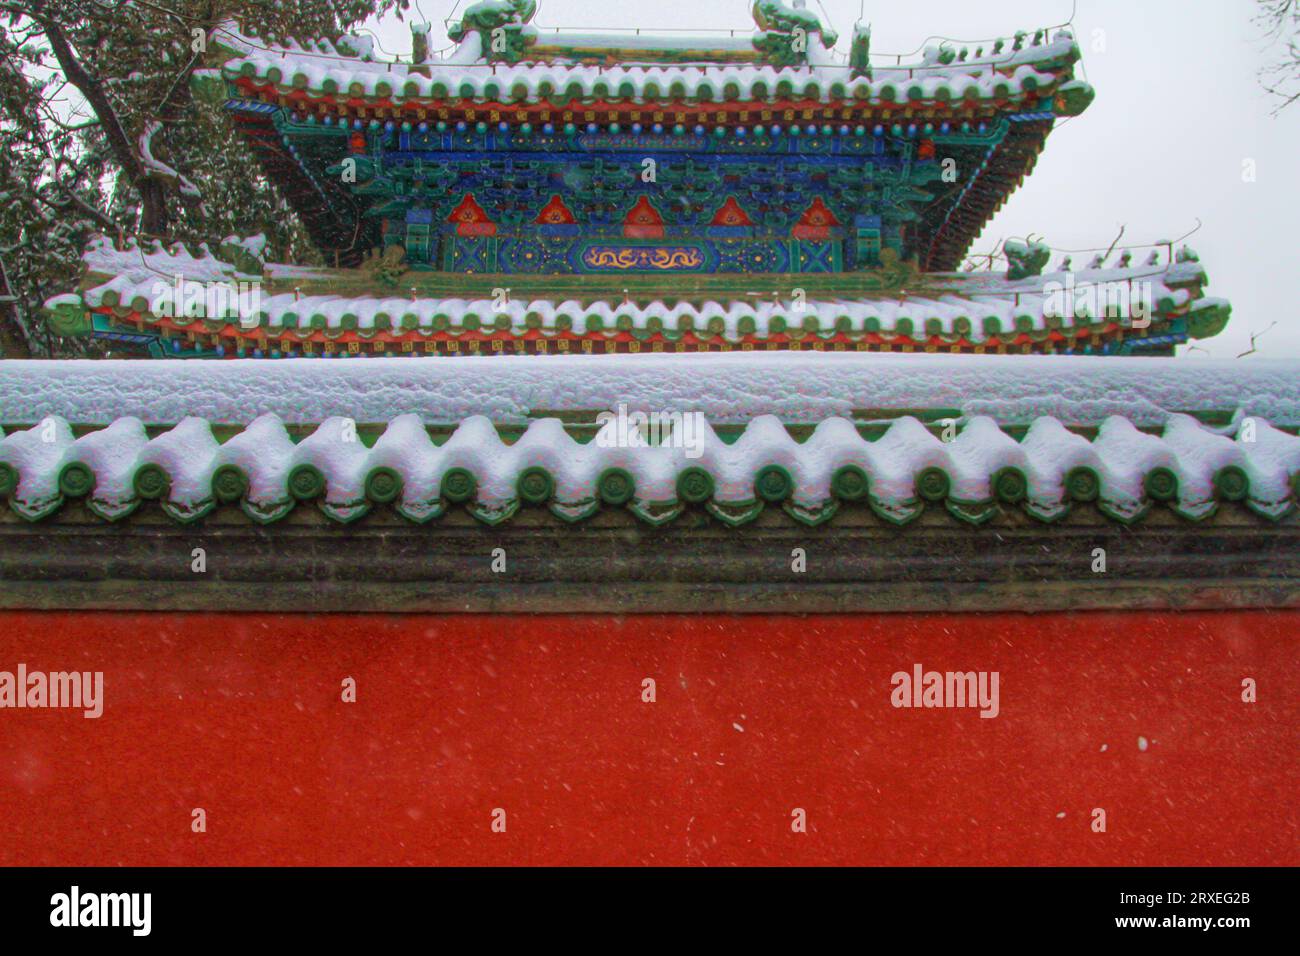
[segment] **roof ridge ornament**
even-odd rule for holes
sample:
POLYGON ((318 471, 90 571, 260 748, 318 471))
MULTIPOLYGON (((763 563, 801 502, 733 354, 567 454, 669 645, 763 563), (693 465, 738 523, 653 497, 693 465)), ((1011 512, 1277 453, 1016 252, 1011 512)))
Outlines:
POLYGON ((831 29, 822 25, 818 17, 807 10, 805 0, 791 0, 789 5, 781 0, 755 0, 751 13, 759 30, 753 41, 756 49, 767 56, 772 65, 791 66, 809 63, 810 39, 813 34, 820 36, 821 42, 828 49, 834 46, 839 36, 831 29))
POLYGON ((1016 240, 1009 240, 1004 244, 1003 249, 1008 261, 1007 279, 1013 281, 1041 275, 1051 256, 1051 247, 1040 240, 1032 239, 1028 241, 1016 240))
POLYGON ((536 43, 538 32, 530 23, 537 11, 537 0, 480 0, 465 9, 460 22, 449 29, 448 34, 454 42, 461 43, 473 32, 479 36, 482 57, 490 62, 495 61, 517 62, 522 59, 527 48, 536 43))
POLYGON ((870 61, 871 24, 864 25, 859 22, 854 27, 849 57, 851 76, 856 79, 864 76, 869 82, 873 77, 870 61))

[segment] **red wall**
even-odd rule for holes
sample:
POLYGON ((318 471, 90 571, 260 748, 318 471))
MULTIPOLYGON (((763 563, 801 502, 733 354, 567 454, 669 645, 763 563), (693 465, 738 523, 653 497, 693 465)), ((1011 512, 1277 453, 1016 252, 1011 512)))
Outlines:
POLYGON ((65 711, 0 709, 0 864, 31 864, 1300 864, 1296 801, 1300 788, 1300 612, 1211 614, 769 617, 520 617, 0 614, 0 670, 103 670, 107 707, 98 721, 65 711), (890 676, 917 663, 939 670, 999 670, 1002 715, 987 721, 972 711, 893 709, 890 676), (348 675, 358 680, 358 703, 340 702, 340 682, 348 675), (1258 681, 1258 703, 1240 701, 1244 677, 1258 681), (808 833, 790 832, 794 807, 807 811, 808 833), (1108 833, 1089 830, 1094 807, 1106 809, 1108 833), (640 701, 644 677, 657 680, 657 703, 640 701), (207 833, 190 832, 194 807, 207 811, 207 833), (491 833, 490 813, 507 810, 507 833, 491 833))

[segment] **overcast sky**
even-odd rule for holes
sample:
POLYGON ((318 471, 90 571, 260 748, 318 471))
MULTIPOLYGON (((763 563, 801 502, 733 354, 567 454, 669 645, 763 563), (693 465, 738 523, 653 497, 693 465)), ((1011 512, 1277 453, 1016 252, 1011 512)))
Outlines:
MULTIPOLYGON (((1295 231, 1300 212, 1300 103, 1277 119, 1256 75, 1272 54, 1254 17, 1255 0, 1077 0, 1073 30, 1084 51, 1082 73, 1097 90, 1097 101, 1080 117, 1057 125, 1034 173, 977 240, 973 251, 989 250, 1002 238, 1037 233, 1056 249, 1107 247, 1123 224, 1127 242, 1146 243, 1180 236, 1204 223, 1191 240, 1210 276, 1209 294, 1230 299, 1235 311, 1226 332, 1183 353, 1191 360, 1206 355, 1231 358, 1249 350, 1251 337, 1278 323, 1257 341, 1260 356, 1300 358, 1300 246, 1295 231), (1254 182, 1244 181, 1245 161, 1253 160, 1254 182)), ((865 19, 873 29, 873 53, 908 53, 933 35, 975 41, 1067 22, 1071 17, 1073 0, 927 0, 925 4, 865 1, 865 19)), ((542 0, 535 23, 541 28, 752 29, 749 0, 542 0)), ((820 0, 845 49, 863 0, 820 0)), ((373 25, 387 54, 410 55, 409 27, 392 17, 373 25)), ((417 6, 434 25, 431 47, 447 45, 443 25, 456 0, 412 0, 412 20, 417 6)))

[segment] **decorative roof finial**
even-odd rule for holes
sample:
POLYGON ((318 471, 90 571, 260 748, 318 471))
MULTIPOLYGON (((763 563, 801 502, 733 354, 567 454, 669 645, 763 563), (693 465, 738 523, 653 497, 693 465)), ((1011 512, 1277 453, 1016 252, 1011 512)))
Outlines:
POLYGON ((427 21, 420 23, 412 23, 410 28, 412 35, 412 62, 417 65, 427 62, 429 58, 429 44, 428 39, 431 26, 427 21))
POLYGON ((791 6, 781 0, 755 0, 752 11, 755 22, 759 29, 753 40, 755 48, 766 55, 771 63, 780 66, 796 65, 808 62, 810 39, 814 33, 820 36, 822 45, 830 49, 838 40, 833 30, 823 26, 819 18, 807 10, 805 0, 791 0, 791 6))
POLYGON ((481 0, 465 9, 461 22, 450 27, 448 34, 453 41, 461 42, 471 33, 478 33, 481 45, 481 56, 490 61, 503 60, 513 63, 523 59, 524 51, 537 41, 537 29, 529 24, 537 10, 537 0, 481 0))
POLYGON ((852 78, 864 77, 868 80, 872 80, 872 71, 870 61, 871 28, 869 24, 865 26, 859 22, 854 28, 849 57, 852 78))

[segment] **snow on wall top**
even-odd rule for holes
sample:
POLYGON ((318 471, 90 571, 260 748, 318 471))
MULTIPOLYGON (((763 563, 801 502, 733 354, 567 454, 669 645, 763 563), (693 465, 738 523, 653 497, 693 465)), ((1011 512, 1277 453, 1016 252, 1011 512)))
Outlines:
POLYGON ((876 440, 866 440, 846 418, 826 419, 801 443, 772 415, 755 418, 733 444, 723 441, 706 422, 675 422, 671 436, 655 445, 614 418, 588 444, 575 441, 556 418, 534 421, 517 441, 507 444, 486 417, 467 418, 446 442, 437 446, 415 414, 396 417, 371 448, 359 441, 352 419, 331 417, 296 444, 277 415, 264 415, 221 445, 204 420, 190 417, 151 440, 138 418, 118 418, 110 427, 75 438, 65 419, 55 417, 0 438, 0 494, 20 516, 36 521, 57 511, 68 498, 85 498, 91 510, 108 521, 123 518, 146 500, 156 500, 176 520, 195 521, 221 503, 238 503, 254 521, 276 521, 300 502, 317 501, 328 516, 345 523, 389 503, 406 518, 423 523, 459 503, 488 524, 507 520, 522 504, 547 505, 558 517, 580 521, 603 506, 628 507, 642 520, 662 524, 696 504, 732 526, 752 521, 768 505, 782 505, 796 519, 812 525, 830 519, 845 502, 865 502, 882 518, 902 525, 941 501, 957 518, 977 524, 993 519, 1002 507, 1020 507, 1039 520, 1056 521, 1076 503, 1095 502, 1106 516, 1127 523, 1140 519, 1161 501, 1192 521, 1210 517, 1223 501, 1242 502, 1262 517, 1277 520, 1293 512, 1300 481, 1300 440, 1259 420, 1225 435, 1181 414, 1170 417, 1161 436, 1142 433, 1123 417, 1108 418, 1093 441, 1068 431, 1053 417, 1038 418, 1019 443, 986 417, 972 417, 950 441, 942 441, 913 417, 898 418, 876 440))
POLYGON ((1140 427, 1165 425, 1174 412, 1213 412, 1262 417, 1283 428, 1300 427, 1300 361, 1217 361, 1122 358, 784 352, 575 356, 503 356, 473 360, 387 358, 326 362, 309 360, 194 362, 136 361, 9 361, 0 363, 0 424, 28 426, 54 414, 77 424, 105 425, 127 415, 151 425, 174 425, 190 415, 235 426, 272 412, 289 424, 316 424, 336 415, 377 424, 411 413, 427 424, 456 423, 480 414, 499 424, 524 424, 538 412, 632 410, 701 413, 714 424, 745 423, 770 414, 789 424, 814 424, 833 417, 950 408, 966 416, 989 416, 1001 425, 1025 425, 1048 415, 1068 425, 1095 426, 1116 415, 1140 427))

